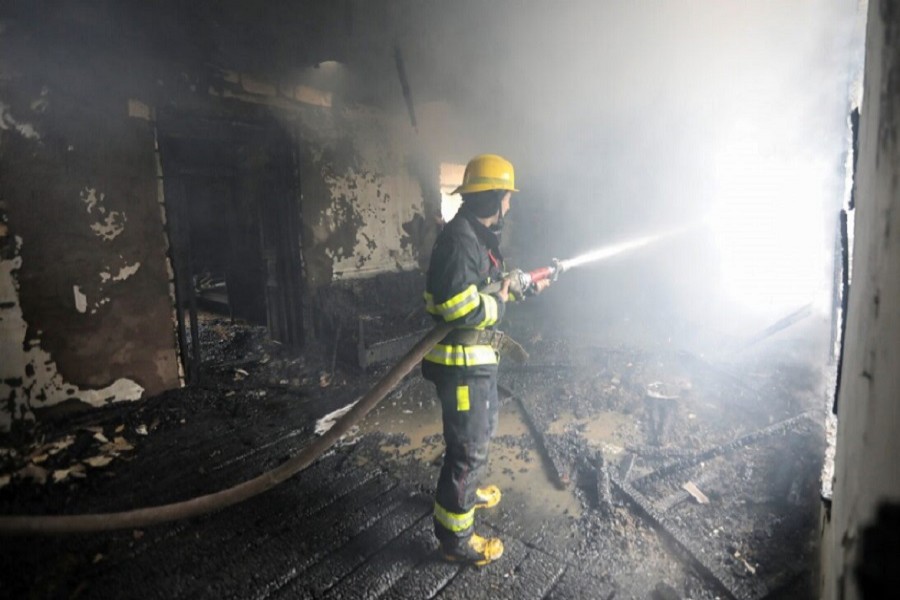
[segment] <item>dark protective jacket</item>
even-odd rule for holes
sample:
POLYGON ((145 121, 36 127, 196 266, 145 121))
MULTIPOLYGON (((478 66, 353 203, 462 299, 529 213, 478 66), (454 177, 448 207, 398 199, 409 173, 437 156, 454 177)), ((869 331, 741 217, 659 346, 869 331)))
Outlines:
POLYGON ((466 376, 489 375, 497 371, 498 354, 488 341, 475 338, 471 331, 489 331, 502 320, 506 304, 495 294, 481 293, 479 288, 502 277, 502 257, 499 250, 499 238, 486 227, 463 205, 457 214, 444 228, 435 242, 427 277, 425 295, 426 309, 436 320, 454 324, 457 328, 425 355, 422 375, 431 380, 444 376, 466 376))

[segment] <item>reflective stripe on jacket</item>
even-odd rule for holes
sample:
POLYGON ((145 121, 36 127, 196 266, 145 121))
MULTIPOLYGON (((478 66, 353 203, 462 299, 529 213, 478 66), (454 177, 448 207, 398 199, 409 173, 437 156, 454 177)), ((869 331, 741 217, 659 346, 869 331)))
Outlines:
MULTIPOLYGON (((481 330, 490 329, 501 321, 505 311, 505 303, 496 295, 479 292, 479 286, 502 277, 497 238, 492 232, 466 211, 464 206, 444 228, 435 242, 428 272, 424 297, 426 309, 435 320, 450 323, 459 328, 481 330), (492 259, 491 246, 495 250, 492 259)), ((445 340, 425 356, 425 362, 455 368, 487 367, 495 369, 498 362, 496 352, 488 344, 468 345, 452 344, 445 340)))

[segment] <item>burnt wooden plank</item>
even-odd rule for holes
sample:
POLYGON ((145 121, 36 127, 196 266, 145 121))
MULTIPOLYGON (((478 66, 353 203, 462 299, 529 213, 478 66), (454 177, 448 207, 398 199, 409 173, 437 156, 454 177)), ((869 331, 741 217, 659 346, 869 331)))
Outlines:
POLYGON ((370 600, 381 597, 395 583, 426 558, 435 550, 437 543, 434 537, 431 519, 423 518, 414 526, 393 540, 384 548, 328 591, 325 598, 339 598, 343 600, 370 600))
POLYGON ((225 544, 258 518, 260 501, 270 506, 271 510, 279 513, 293 510, 298 505, 304 505, 326 487, 338 485, 339 480, 333 472, 340 463, 340 457, 334 456, 319 460, 295 478, 272 490, 262 497, 233 506, 216 513, 148 529, 140 541, 135 541, 131 531, 110 533, 110 543, 104 560, 91 573, 92 579, 102 579, 109 571, 133 568, 144 570, 147 564, 153 565, 181 552, 189 554, 195 542, 198 530, 205 530, 204 539, 211 541, 216 538, 220 544, 225 544), (143 559, 142 554, 151 554, 143 559))
POLYGON ((415 568, 398 581, 382 596, 380 600, 407 600, 413 598, 432 598, 452 581, 464 567, 444 560, 436 550, 425 557, 422 563, 418 564, 415 568))
POLYGON ((505 536, 489 528, 485 528, 481 533, 487 536, 499 536, 504 542, 504 554, 500 559, 484 567, 467 566, 436 596, 444 600, 468 600, 486 596, 486 591, 490 590, 489 597, 502 598, 511 597, 506 593, 509 588, 509 578, 516 570, 519 565, 527 556, 529 549, 525 544, 514 538, 505 536))
POLYGON ((554 414, 543 395, 525 392, 514 396, 516 402, 523 414, 525 420, 534 437, 538 447, 539 453, 552 482, 560 489, 566 488, 571 482, 574 465, 572 454, 567 448, 565 439, 560 435, 549 433, 550 427, 554 420, 554 414))
POLYGON ((248 598, 261 596, 283 585, 283 578, 289 580, 309 567, 329 552, 345 543, 395 509, 406 495, 405 491, 399 488, 388 478, 377 478, 341 500, 330 505, 327 510, 305 518, 295 519, 264 530, 225 562, 204 573, 204 577, 216 580, 215 584, 197 590, 199 597, 220 598, 248 598))
POLYGON ((241 553, 264 543, 267 538, 280 535, 285 531, 303 531, 311 520, 330 522, 344 517, 344 510, 334 506, 346 504, 345 497, 364 503, 367 498, 382 494, 396 485, 395 480, 371 470, 354 470, 342 477, 325 478, 327 483, 307 497, 294 486, 287 485, 206 519, 178 537, 158 543, 153 549, 131 560, 119 564, 92 581, 92 592, 100 597, 121 597, 122 589, 132 589, 142 597, 172 597, 202 586, 201 580, 206 574, 220 572, 224 569, 240 571, 246 564, 245 558, 232 552, 241 553))
POLYGON ((574 598, 590 598, 598 600, 611 600, 616 594, 616 587, 612 582, 594 576, 579 566, 570 566, 562 575, 554 586, 544 597, 548 600, 570 600, 574 598))
MULTIPOLYGON (((344 459, 342 456, 334 454, 319 460, 299 474, 295 478, 268 492, 274 505, 279 505, 278 498, 289 497, 295 500, 297 504, 301 504, 327 486, 335 484, 334 472, 344 459)), ((150 528, 140 544, 132 544, 129 550, 119 555, 120 559, 132 559, 156 546, 182 534, 188 530, 194 530, 208 519, 217 518, 225 518, 239 522, 245 522, 247 513, 257 511, 254 506, 242 503, 209 516, 203 516, 193 519, 179 521, 156 528, 150 528)), ((236 535, 239 529, 222 528, 223 535, 236 535)), ((106 566, 115 565, 122 561, 113 559, 106 566)))
POLYGON ((423 496, 413 496, 408 498, 394 511, 320 560, 299 578, 294 578, 276 593, 276 597, 292 598, 303 597, 319 597, 368 558, 380 550, 389 542, 419 521, 427 518, 431 509, 431 502, 423 496))
POLYGON ((261 565, 256 574, 258 581, 255 586, 245 586, 246 590, 241 596, 241 592, 245 588, 239 586, 233 597, 254 598, 265 598, 276 593, 297 578, 303 576, 305 571, 352 539, 400 508, 409 492, 397 487, 377 498, 371 499, 361 508, 344 511, 339 521, 335 524, 326 524, 315 534, 302 531, 295 532, 293 536, 287 539, 280 537, 271 550, 266 549, 268 560, 261 565))
POLYGON ((508 593, 504 591, 504 597, 513 598, 519 600, 533 599, 538 600, 542 599, 553 587, 565 570, 565 564, 549 555, 537 549, 531 549, 525 559, 519 564, 514 573, 508 578, 509 586, 508 593))

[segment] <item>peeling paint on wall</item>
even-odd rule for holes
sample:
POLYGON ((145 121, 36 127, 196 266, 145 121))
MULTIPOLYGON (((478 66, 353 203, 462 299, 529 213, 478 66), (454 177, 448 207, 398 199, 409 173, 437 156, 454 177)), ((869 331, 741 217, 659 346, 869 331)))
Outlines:
POLYGON ((127 113, 129 117, 136 118, 148 121, 152 120, 152 112, 149 106, 138 100, 129 98, 127 106, 127 113))
POLYGON ((31 102, 30 107, 31 110, 39 114, 43 114, 49 106, 49 101, 47 97, 49 90, 45 84, 41 89, 40 96, 31 102))
MULTIPOLYGON (((41 347, 40 330, 35 337, 28 337, 28 326, 23 316, 19 300, 17 274, 22 266, 21 250, 23 241, 18 235, 13 241, 1 236, 3 252, 0 256, 0 431, 9 431, 15 421, 34 419, 34 410, 55 405, 68 400, 77 400, 98 408, 113 402, 139 400, 145 389, 130 379, 120 378, 104 388, 98 389, 81 388, 65 381, 51 355, 41 347)), ((87 308, 87 297, 80 291, 79 286, 74 286, 76 309, 83 313, 87 308)))
POLYGON ((331 206, 323 215, 323 224, 333 234, 342 233, 326 252, 333 260, 333 271, 336 279, 366 276, 382 272, 414 269, 418 264, 414 249, 402 243, 404 235, 403 224, 422 211, 422 194, 417 183, 406 176, 383 176, 370 172, 358 172, 352 169, 340 176, 331 176, 324 178, 331 194, 331 206), (349 230, 342 231, 342 226, 349 230))
POLYGON ((118 270, 116 274, 112 274, 113 269, 109 267, 99 273, 99 284, 93 281, 88 284, 73 286, 76 310, 80 313, 87 313, 90 306, 90 315, 98 314, 98 309, 112 301, 106 292, 109 285, 124 281, 136 274, 142 265, 139 261, 128 265, 120 254, 119 258, 124 264, 118 270))
MULTIPOLYGON (((156 154, 153 101, 157 96, 158 83, 127 67, 133 60, 109 52, 108 40, 101 43, 88 35, 79 50, 85 60, 61 63, 51 50, 55 35, 10 23, 0 58, 0 172, 0 206, 0 257, 3 261, 0 362, 0 417, 4 429, 44 407, 70 399, 83 406, 157 395, 180 384, 171 271, 167 257, 160 175, 156 154), (25 239, 20 254, 14 251, 14 235, 25 239), (14 266, 14 254, 22 258, 14 266)), ((173 85, 162 95, 172 100, 173 85)))
POLYGON ((301 110, 296 121, 302 197, 304 257, 308 284, 313 288, 340 280, 362 279, 385 273, 393 273, 418 269, 430 248, 424 234, 434 223, 426 206, 422 178, 412 171, 415 167, 411 156, 418 156, 417 141, 409 135, 408 121, 395 119, 380 110, 357 105, 343 105, 337 110, 301 110))
POLYGON ((76 285, 72 287, 74 292, 75 304, 76 310, 80 313, 85 313, 87 309, 87 298, 85 294, 80 290, 80 286, 76 285))
POLYGON ((11 114, 10 109, 6 104, 0 102, 0 130, 9 130, 12 128, 24 137, 28 139, 40 140, 40 136, 32 124, 20 122, 11 114))
POLYGON ((115 282, 123 281, 135 274, 140 268, 140 262, 137 262, 131 265, 126 265, 120 268, 118 274, 114 275, 105 271, 100 273, 101 282, 105 283, 111 280, 115 282))
POLYGON ((90 225, 93 232, 104 241, 111 241, 120 235, 124 230, 124 225, 127 219, 124 213, 120 211, 108 210, 104 204, 105 196, 102 192, 98 194, 96 189, 86 187, 81 192, 80 197, 82 201, 86 206, 88 215, 92 215, 96 212, 100 219, 90 225))

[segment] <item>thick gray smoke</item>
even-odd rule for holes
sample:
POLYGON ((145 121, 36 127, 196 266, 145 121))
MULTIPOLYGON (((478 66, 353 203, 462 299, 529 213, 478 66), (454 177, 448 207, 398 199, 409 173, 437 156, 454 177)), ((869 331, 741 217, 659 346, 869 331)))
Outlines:
POLYGON ((506 154, 516 163, 521 191, 514 221, 516 253, 527 267, 555 256, 563 258, 606 244, 686 225, 698 225, 681 238, 594 269, 560 285, 569 296, 589 298, 592 308, 606 312, 653 311, 694 319, 716 315, 732 323, 734 314, 769 319, 828 296, 833 231, 844 192, 844 163, 848 146, 847 117, 853 80, 861 70, 863 10, 853 0, 774 0, 753 2, 706 0, 699 1, 561 2, 468 2, 421 6, 411 12, 400 40, 409 49, 411 78, 421 97, 449 98, 466 142, 450 144, 447 159, 463 162, 473 153, 488 151, 506 154))

